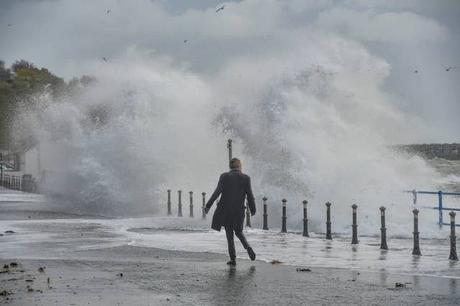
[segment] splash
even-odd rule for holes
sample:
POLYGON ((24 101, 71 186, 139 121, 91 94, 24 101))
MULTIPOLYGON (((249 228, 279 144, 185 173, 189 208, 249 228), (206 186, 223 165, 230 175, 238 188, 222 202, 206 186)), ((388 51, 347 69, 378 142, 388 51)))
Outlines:
POLYGON ((225 144, 228 137, 234 138, 234 154, 242 158, 244 170, 252 176, 258 204, 264 195, 269 198, 271 219, 279 218, 281 198, 288 199, 289 226, 300 227, 299 213, 302 199, 308 199, 313 230, 319 231, 325 218, 324 202, 332 201, 334 230, 338 232, 350 231, 351 204, 358 203, 361 232, 374 233, 379 229, 375 226, 379 205, 389 206, 390 222, 406 231, 411 225, 410 198, 400 191, 411 188, 435 189, 442 180, 441 176, 420 158, 401 155, 387 149, 390 144, 403 143, 424 130, 423 122, 399 111, 391 101, 391 96, 382 90, 382 86, 391 69, 385 61, 368 53, 362 45, 334 36, 316 32, 306 32, 306 39, 281 52, 259 56, 236 57, 211 76, 196 72, 173 60, 133 49, 108 63, 94 64, 92 72, 98 81, 77 94, 58 101, 51 101, 46 93, 36 98, 42 108, 22 113, 22 121, 28 121, 48 158, 53 160, 53 169, 42 183, 47 192, 61 195, 87 210, 113 216, 164 213, 165 189, 201 192, 211 192, 220 173, 226 171, 227 159, 225 144))

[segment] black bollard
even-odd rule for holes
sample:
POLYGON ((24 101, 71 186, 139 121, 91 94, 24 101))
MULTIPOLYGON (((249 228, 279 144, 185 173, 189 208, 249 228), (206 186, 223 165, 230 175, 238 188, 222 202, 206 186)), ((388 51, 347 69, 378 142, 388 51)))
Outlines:
POLYGON ((246 225, 247 227, 251 227, 251 217, 250 210, 248 205, 246 205, 246 225))
POLYGON ((178 217, 182 217, 182 191, 180 190, 178 190, 178 217))
POLYGON ((381 208, 380 206, 381 218, 381 244, 380 249, 387 250, 388 250, 388 248, 386 238, 385 218, 385 212, 386 208, 382 206, 381 208))
POLYGON ((189 200, 190 216, 192 218, 194 217, 193 210, 193 191, 190 191, 189 194, 190 195, 189 200))
POLYGON ((413 210, 414 220, 414 227, 413 238, 414 242, 412 255, 421 255, 421 253, 419 245, 419 240, 418 221, 418 215, 419 211, 416 209, 413 210))
POLYGON ((308 222, 307 209, 307 205, 308 201, 307 200, 303 200, 305 201, 302 201, 303 205, 303 236, 305 237, 309 237, 308 228, 308 222))
POLYGON ((171 191, 169 188, 167 191, 168 195, 167 206, 167 214, 170 215, 172 214, 171 207, 171 191))
POLYGON ((265 197, 263 197, 263 226, 263 230, 268 230, 268 221, 267 206, 267 202, 266 204, 267 198, 265 197))
POLYGON ((352 240, 351 244, 357 244, 359 243, 358 239, 357 228, 358 227, 357 222, 357 207, 359 207, 355 204, 353 204, 352 207, 352 240))
POLYGON ((458 259, 456 249, 456 242, 455 223, 455 217, 456 213, 452 211, 449 213, 450 217, 451 234, 450 237, 450 254, 449 259, 452 260, 458 261, 458 259))
POLYGON ((285 199, 283 199, 282 202, 282 227, 281 231, 282 233, 286 233, 287 231, 286 223, 287 219, 286 214, 286 204, 287 200, 285 199))
POLYGON ((326 239, 331 240, 332 240, 331 229, 331 219, 330 208, 331 204, 332 203, 328 202, 325 204, 327 208, 327 212, 326 231, 326 239))
POLYGON ((206 192, 202 192, 202 219, 206 219, 205 206, 206 202, 205 195, 206 197, 206 192))

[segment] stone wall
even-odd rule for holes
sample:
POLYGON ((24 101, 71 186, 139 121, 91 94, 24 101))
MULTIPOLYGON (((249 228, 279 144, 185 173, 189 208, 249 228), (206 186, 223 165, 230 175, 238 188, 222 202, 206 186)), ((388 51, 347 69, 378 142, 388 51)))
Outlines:
POLYGON ((428 159, 438 158, 442 158, 448 160, 460 160, 460 143, 453 143, 451 144, 421 144, 401 145, 397 145, 393 147, 397 150, 402 151, 412 154, 416 154, 428 159))

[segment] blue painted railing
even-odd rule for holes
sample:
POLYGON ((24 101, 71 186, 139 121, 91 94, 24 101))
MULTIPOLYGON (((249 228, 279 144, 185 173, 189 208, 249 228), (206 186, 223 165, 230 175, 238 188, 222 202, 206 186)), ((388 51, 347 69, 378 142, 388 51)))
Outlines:
MULTIPOLYGON (((438 205, 434 207, 426 206, 421 206, 421 208, 435 209, 438 210, 439 217, 438 218, 438 222, 439 226, 446 225, 450 225, 450 223, 444 223, 443 218, 443 210, 454 211, 460 211, 460 208, 444 207, 443 202, 443 196, 460 196, 460 193, 456 192, 431 191, 406 190, 405 192, 410 193, 412 193, 413 197, 413 204, 416 205, 417 203, 417 195, 419 194, 423 194, 438 195, 438 205)), ((460 226, 460 224, 456 224, 456 226, 460 226)))

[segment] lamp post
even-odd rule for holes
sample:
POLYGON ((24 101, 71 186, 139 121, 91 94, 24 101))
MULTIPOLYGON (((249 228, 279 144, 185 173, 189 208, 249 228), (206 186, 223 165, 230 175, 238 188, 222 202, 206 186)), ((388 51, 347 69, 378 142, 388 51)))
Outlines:
POLYGON ((227 144, 229 159, 229 166, 230 168, 230 164, 232 157, 232 139, 228 139, 227 144))

